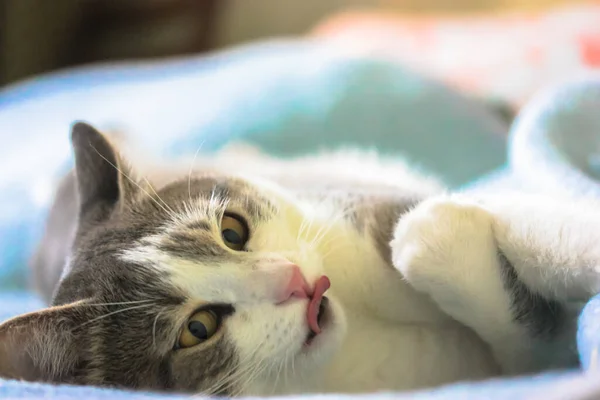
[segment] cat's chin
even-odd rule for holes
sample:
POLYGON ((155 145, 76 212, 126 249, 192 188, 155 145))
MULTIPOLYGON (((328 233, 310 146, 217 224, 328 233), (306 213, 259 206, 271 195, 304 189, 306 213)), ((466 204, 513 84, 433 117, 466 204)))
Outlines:
MULTIPOLYGON (((252 392, 245 395, 256 396, 280 396, 297 395, 313 393, 321 393, 325 385, 324 379, 328 376, 328 371, 332 361, 342 345, 346 332, 346 320, 343 309, 336 301, 331 299, 320 322, 321 332, 313 337, 309 341, 305 340, 299 348, 289 370, 294 373, 286 378, 274 376, 268 376, 264 381, 268 383, 263 388, 260 384, 252 392), (278 382, 275 388, 273 382, 278 382)), ((279 372, 279 367, 274 369, 279 372)))
POLYGON ((343 310, 335 299, 330 298, 326 305, 319 315, 319 322, 320 332, 316 334, 309 332, 300 350, 300 358, 307 358, 308 363, 322 364, 326 364, 329 358, 338 350, 342 343, 346 330, 346 322, 343 310))
POLYGON ((294 376, 288 380, 288 385, 279 389, 278 395, 293 395, 315 393, 320 393, 325 386, 324 380, 328 375, 329 368, 336 354, 339 350, 344 340, 346 333, 346 319, 344 311, 339 303, 334 299, 328 296, 329 300, 327 307, 319 322, 321 330, 319 334, 313 336, 311 340, 303 343, 294 361, 294 376), (296 381, 296 377, 302 377, 302 381, 296 381))

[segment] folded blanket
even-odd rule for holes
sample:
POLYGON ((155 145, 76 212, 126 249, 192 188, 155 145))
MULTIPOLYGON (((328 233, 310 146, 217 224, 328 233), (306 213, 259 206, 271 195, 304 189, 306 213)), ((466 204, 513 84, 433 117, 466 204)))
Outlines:
POLYGON ((600 68, 600 5, 596 2, 539 2, 538 10, 504 11, 496 9, 485 12, 449 14, 409 14, 398 10, 381 8, 354 10, 344 10, 326 19, 313 30, 312 35, 328 38, 358 51, 377 52, 396 59, 420 72, 437 78, 463 91, 502 101, 518 108, 529 102, 531 96, 548 83, 556 83, 571 77, 574 72, 591 71, 600 68))
POLYGON ((537 95, 522 111, 514 123, 508 140, 508 162, 506 167, 469 185, 465 185, 465 189, 490 190, 518 189, 524 191, 552 194, 556 193, 596 197, 600 196, 600 185, 597 179, 600 175, 600 111, 600 73, 587 75, 563 84, 547 88, 537 95))
MULTIPOLYGON (((502 122, 483 107, 440 85, 411 74, 395 64, 353 58, 314 43, 291 41, 248 48, 207 59, 185 59, 163 64, 111 67, 76 71, 18 85, 0 94, 0 131, 5 139, 0 181, 2 192, 0 215, 4 280, 17 275, 32 244, 39 235, 55 179, 70 165, 66 129, 73 119, 86 119, 102 127, 117 121, 146 141, 150 150, 172 156, 182 152, 194 152, 203 141, 207 150, 215 150, 233 138, 244 138, 274 153, 289 154, 315 150, 322 146, 358 145, 375 147, 421 161, 421 166, 442 176, 452 187, 467 190, 501 190, 508 187, 553 193, 556 189, 593 196, 597 190, 594 178, 595 138, 599 132, 599 78, 579 81, 544 93, 517 118, 509 140, 509 163, 502 169, 506 153, 502 122)), ((462 383, 404 398, 429 399, 518 399, 587 398, 600 398, 597 377, 573 371, 512 380, 500 380, 477 384, 462 383)), ((159 395, 122 392, 93 388, 59 387, 13 382, 0 382, 0 398, 97 398, 126 399, 163 397, 159 395)), ((600 319, 600 298, 590 302, 582 314, 579 341, 582 364, 591 371, 596 364, 600 319)), ((0 318, 42 306, 24 292, 0 295, 0 318)), ((356 399, 403 398, 392 394, 349 396, 356 399)))

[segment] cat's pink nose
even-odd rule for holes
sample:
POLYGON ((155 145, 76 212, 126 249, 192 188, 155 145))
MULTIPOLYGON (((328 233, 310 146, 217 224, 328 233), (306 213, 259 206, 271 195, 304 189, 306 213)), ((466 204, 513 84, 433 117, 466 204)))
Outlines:
POLYGON ((293 298, 309 298, 311 294, 310 286, 306 280, 299 267, 294 264, 290 264, 289 268, 290 272, 290 277, 288 282, 280 296, 278 303, 279 304, 283 303, 293 298))

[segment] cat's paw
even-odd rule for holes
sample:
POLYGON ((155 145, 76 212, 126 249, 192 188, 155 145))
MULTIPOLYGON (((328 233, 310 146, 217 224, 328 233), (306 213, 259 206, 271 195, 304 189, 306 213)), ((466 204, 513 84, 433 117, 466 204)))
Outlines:
POLYGON ((497 263, 497 251, 492 230, 492 216, 474 201, 455 195, 435 197, 425 201, 403 216, 397 225, 392 243, 392 257, 395 266, 410 284, 418 290, 430 293, 435 293, 441 296, 445 293, 450 297, 456 289, 479 298, 482 281, 498 278, 499 271, 494 270, 497 263))

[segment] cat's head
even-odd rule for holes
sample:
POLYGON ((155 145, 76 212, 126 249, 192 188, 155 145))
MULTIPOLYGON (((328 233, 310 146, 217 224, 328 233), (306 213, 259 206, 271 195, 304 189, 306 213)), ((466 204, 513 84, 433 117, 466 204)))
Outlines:
POLYGON ((51 307, 7 321, 0 326, 0 376, 42 381, 221 394, 262 395, 311 391, 316 384, 332 354, 339 348, 346 327, 342 311, 333 298, 318 305, 327 284, 313 226, 307 221, 293 199, 273 185, 216 172, 186 174, 158 189, 143 180, 137 180, 108 140, 91 126, 78 122, 72 132, 78 200, 78 228, 71 255, 51 307))

